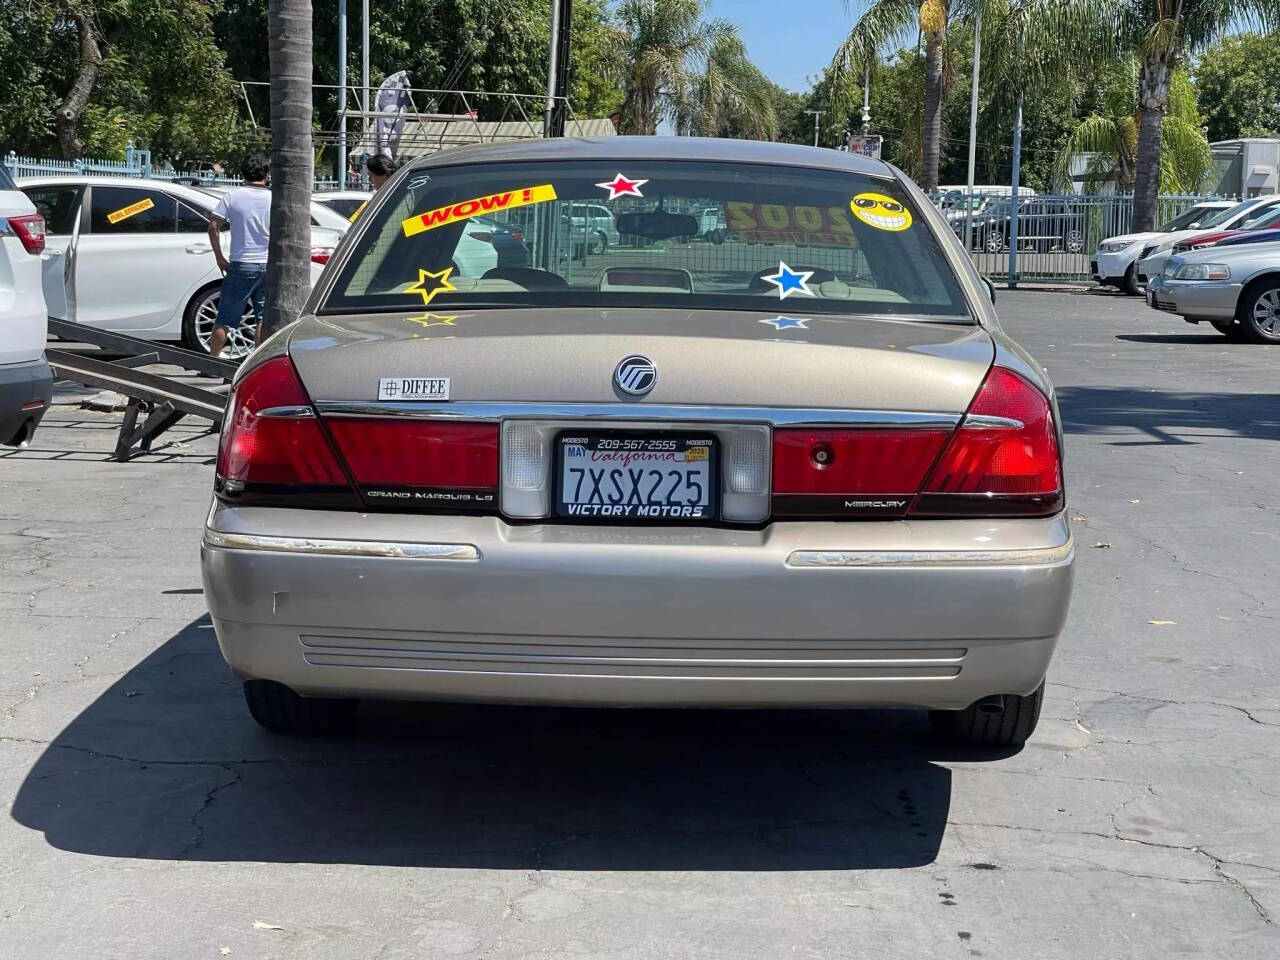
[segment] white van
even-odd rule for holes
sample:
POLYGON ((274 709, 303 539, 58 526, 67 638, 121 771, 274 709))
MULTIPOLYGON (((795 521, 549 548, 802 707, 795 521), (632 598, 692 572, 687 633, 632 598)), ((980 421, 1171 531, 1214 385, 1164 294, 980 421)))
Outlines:
POLYGON ((29 199, 17 189, 7 170, 0 166, 0 444, 26 446, 51 402, 53 377, 44 353, 47 336, 47 314, 42 289, 42 255, 45 249, 45 223, 29 199))

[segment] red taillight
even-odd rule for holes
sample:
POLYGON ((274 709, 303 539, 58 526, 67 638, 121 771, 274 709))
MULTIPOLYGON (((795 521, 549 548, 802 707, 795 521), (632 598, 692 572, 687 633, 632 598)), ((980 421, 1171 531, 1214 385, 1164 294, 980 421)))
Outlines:
POLYGON ((1021 376, 1005 368, 993 367, 976 395, 965 418, 931 472, 911 512, 915 515, 977 516, 996 515, 1047 515, 1058 511, 1063 503, 1062 476, 1056 429, 1047 397, 1021 376))
POLYGON ((832 429, 780 428, 774 431, 773 512, 779 516, 878 516, 903 514, 951 432, 947 429, 832 429))
POLYGON ((488 243, 492 243, 492 239, 493 235, 492 232, 472 232, 467 235, 473 239, 488 243))
POLYGON ((328 263, 333 252, 333 248, 324 248, 319 247, 312 248, 310 256, 311 261, 319 265, 324 265, 328 263))
POLYGON ((46 240, 46 225, 43 217, 37 213, 28 215, 10 216, 5 218, 27 252, 35 256, 44 252, 46 240))
POLYGON ((499 431, 497 424, 399 419, 335 419, 325 421, 357 485, 368 494, 368 488, 497 491, 499 431))
POLYGON ((300 506, 320 498, 329 506, 355 506, 359 504, 346 476, 326 438, 290 359, 280 355, 251 370, 237 385, 232 394, 220 443, 217 463, 218 491, 230 497, 262 495, 296 498, 300 506))

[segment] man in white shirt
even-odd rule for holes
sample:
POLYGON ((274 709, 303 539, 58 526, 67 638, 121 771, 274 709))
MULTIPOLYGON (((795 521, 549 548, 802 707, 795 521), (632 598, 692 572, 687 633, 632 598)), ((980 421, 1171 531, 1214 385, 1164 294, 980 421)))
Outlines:
POLYGON ((251 155, 241 164, 241 174, 245 185, 231 190, 219 199, 208 226, 210 242, 220 270, 224 273, 217 316, 210 342, 210 354, 215 357, 219 356, 227 341, 229 329, 237 328, 242 322, 246 301, 252 305, 255 324, 255 344, 260 337, 265 298, 265 276, 269 238, 271 195, 267 187, 268 161, 260 155, 251 155), (230 259, 222 252, 219 235, 224 223, 230 224, 230 259))

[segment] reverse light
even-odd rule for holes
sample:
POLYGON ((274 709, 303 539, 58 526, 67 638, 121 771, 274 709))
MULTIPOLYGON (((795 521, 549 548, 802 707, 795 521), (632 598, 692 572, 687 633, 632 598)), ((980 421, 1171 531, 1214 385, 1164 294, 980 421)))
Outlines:
POLYGON ((234 386, 219 443, 215 490, 228 499, 267 500, 292 506, 359 507, 358 499, 322 429, 289 357, 278 355, 250 371, 234 386))
POLYGON ((9 232, 18 238, 27 253, 37 255, 43 253, 46 243, 46 225, 43 217, 38 214, 28 214, 0 218, 0 237, 9 232), (8 227, 8 232, 4 228, 6 222, 8 227))
POLYGON ((1063 505, 1062 471, 1056 428, 1047 396, 1014 371, 997 366, 991 369, 974 398, 965 417, 930 472, 910 513, 917 516, 1042 516, 1056 513, 1063 505))
POLYGON ((1230 269, 1226 264, 1214 263, 1185 263, 1177 268, 1174 278, 1179 280, 1220 281, 1230 279, 1230 269))

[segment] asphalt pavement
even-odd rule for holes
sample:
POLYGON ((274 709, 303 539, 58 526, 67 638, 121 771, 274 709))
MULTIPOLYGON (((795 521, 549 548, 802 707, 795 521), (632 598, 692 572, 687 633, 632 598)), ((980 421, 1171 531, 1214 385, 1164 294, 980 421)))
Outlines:
POLYGON ((1004 322, 1051 372, 1066 428, 1070 507, 1079 548, 1075 602, 1053 666, 1040 728, 1025 750, 976 755, 931 745, 918 713, 749 713, 542 710, 421 705, 377 706, 364 712, 356 735, 332 742, 274 738, 253 725, 217 650, 200 591, 198 542, 212 478, 213 439, 182 423, 156 452, 124 465, 108 461, 120 415, 57 407, 27 451, 0 453, 0 800, 0 959, 147 958, 936 958, 1273 958, 1280 954, 1280 511, 1280 349, 1241 345, 1115 294, 1000 292, 1004 322))

